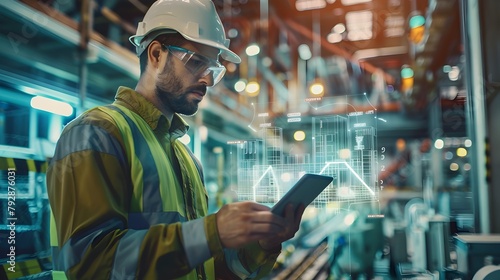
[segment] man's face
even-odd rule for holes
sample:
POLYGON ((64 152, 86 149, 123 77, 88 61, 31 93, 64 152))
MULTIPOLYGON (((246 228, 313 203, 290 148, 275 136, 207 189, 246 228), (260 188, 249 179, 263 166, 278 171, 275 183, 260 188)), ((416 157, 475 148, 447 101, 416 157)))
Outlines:
MULTIPOLYGON (((192 115, 196 113, 199 105, 207 91, 207 86, 212 86, 212 77, 209 75, 204 76, 198 75, 194 75, 184 64, 180 59, 166 49, 164 49, 165 60, 164 58, 163 69, 159 69, 159 74, 157 74, 155 89, 155 94, 166 110, 173 113, 177 113, 185 115, 192 115)), ((217 59, 218 50, 203 45, 190 43, 179 46, 185 49, 189 50, 213 59, 217 59)))

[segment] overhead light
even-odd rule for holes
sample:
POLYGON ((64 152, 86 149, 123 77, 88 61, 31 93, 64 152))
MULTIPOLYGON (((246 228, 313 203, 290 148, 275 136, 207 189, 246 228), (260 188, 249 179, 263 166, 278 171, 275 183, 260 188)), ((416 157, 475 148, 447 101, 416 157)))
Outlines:
POLYGON ((410 17, 409 22, 409 29, 410 27, 409 37, 410 41, 414 43, 414 44, 418 44, 422 42, 425 34, 425 24, 426 20, 424 16, 420 14, 421 13, 417 11, 412 13, 414 14, 410 17))
POLYGON ((271 58, 267 56, 263 58, 262 58, 261 62, 264 67, 269 67, 271 66, 273 62, 271 58))
POLYGON ((208 137, 208 128, 206 126, 202 125, 198 127, 198 128, 199 135, 201 142, 205 143, 207 141, 208 137))
POLYGON ((281 175, 281 180, 284 182, 288 182, 292 179, 292 175, 290 173, 286 172, 281 175))
POLYGON ((446 152, 445 152, 444 156, 446 160, 452 160, 454 156, 452 152, 448 151, 446 152))
POLYGON ((243 92, 245 89, 247 84, 246 83, 244 80, 240 80, 235 83, 234 88, 237 92, 243 92))
POLYGON ((401 77, 404 79, 412 78, 414 77, 414 73, 413 69, 406 65, 405 64, 402 68, 401 73, 401 77))
POLYGON ((471 164, 467 163, 465 163, 463 167, 464 170, 466 171, 470 171, 471 169, 471 164))
POLYGON ((308 45, 306 44, 301 44, 298 48, 299 57, 303 60, 307 60, 311 59, 312 55, 311 51, 308 45))
POLYGON ((237 37, 239 33, 237 29, 233 28, 232 28, 230 29, 229 29, 227 33, 229 38, 233 39, 237 37))
POLYGON ((342 34, 340 33, 344 33, 346 30, 346 26, 342 23, 340 23, 336 24, 332 29, 332 32, 342 34))
POLYGON ((222 154, 223 152, 223 148, 219 146, 213 148, 213 153, 216 154, 222 154))
POLYGON ((69 104, 68 103, 52 99, 40 96, 36 96, 32 98, 30 103, 31 107, 36 109, 46 111, 55 114, 63 116, 71 116, 73 113, 73 107, 69 104))
POLYGON ((404 139, 400 138, 396 140, 396 146, 397 150, 401 152, 405 150, 406 148, 406 141, 404 139))
POLYGON ((448 73, 448 76, 451 82, 452 81, 457 81, 459 79, 460 75, 460 71, 459 67, 455 66, 454 65, 448 73))
POLYGON ((437 149, 442 149, 444 146, 444 141, 441 139, 437 139, 434 144, 434 147, 437 149))
POLYGON ((373 35, 373 12, 368 10, 359 11, 347 12, 345 16, 346 22, 346 27, 348 31, 347 38, 351 41, 367 40, 372 39, 373 35))
POLYGON ((254 56, 260 53, 260 47, 256 44, 252 44, 247 47, 245 51, 248 56, 254 56))
POLYGON ((346 6, 358 4, 370 2, 373 0, 341 0, 341 3, 346 6))
POLYGON ((405 33, 405 19, 403 16, 399 15, 388 15, 384 21, 384 27, 385 25, 384 33, 385 37, 400 37, 404 35, 405 33))
POLYGON ((317 79, 310 85, 309 89, 311 94, 318 96, 322 96, 324 93, 324 86, 321 80, 322 79, 317 79))
POLYGON ((341 42, 343 38, 343 35, 339 33, 332 33, 334 32, 327 34, 327 41, 332 44, 341 42))
POLYGON ((351 158, 351 153, 350 149, 340 149, 339 152, 339 158, 342 159, 346 160, 350 158, 351 158))
POLYGON ((420 14, 416 14, 412 16, 409 21, 409 27, 412 28, 416 28, 424 25, 425 23, 425 17, 420 14))
POLYGON ((471 147, 472 145, 472 141, 470 139, 466 139, 464 142, 465 147, 471 147))
POLYGON ((325 0, 296 0, 295 6, 298 11, 314 10, 319 9, 325 8, 327 3, 326 4, 325 0))
POLYGON ((456 152, 457 156, 461 157, 465 157, 467 154, 467 150, 465 148, 461 147, 459 148, 458 148, 456 152))
POLYGON ((226 69, 228 73, 234 73, 237 69, 237 65, 234 63, 230 63, 232 62, 228 63, 227 62, 226 69))
POLYGON ((311 85, 310 90, 312 94, 317 95, 321 95, 324 91, 324 86, 320 83, 315 83, 311 85))
POLYGON ((300 130, 296 131, 295 131, 294 135, 294 139, 299 142, 302 141, 304 141, 306 136, 304 131, 300 130))
POLYGON ((413 89, 414 79, 414 72, 412 68, 411 68, 407 65, 403 65, 401 71, 401 79, 402 77, 401 84, 401 91, 405 93, 411 92, 409 91, 413 89))
POLYGON ((256 81, 250 81, 246 86, 246 91, 249 96, 254 97, 258 95, 260 90, 260 84, 256 81))

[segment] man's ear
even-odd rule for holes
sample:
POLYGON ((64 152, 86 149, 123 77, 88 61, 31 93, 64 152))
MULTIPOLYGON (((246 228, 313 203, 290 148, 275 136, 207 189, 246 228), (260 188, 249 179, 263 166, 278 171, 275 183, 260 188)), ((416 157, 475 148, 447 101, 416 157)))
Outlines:
POLYGON ((157 41, 152 41, 147 50, 148 54, 148 65, 149 63, 152 67, 157 68, 159 67, 159 64, 162 53, 162 45, 157 41))

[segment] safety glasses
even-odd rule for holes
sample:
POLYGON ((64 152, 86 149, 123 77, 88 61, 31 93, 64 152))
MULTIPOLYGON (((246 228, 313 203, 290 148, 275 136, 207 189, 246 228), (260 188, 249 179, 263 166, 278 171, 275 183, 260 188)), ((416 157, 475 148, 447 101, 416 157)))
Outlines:
POLYGON ((162 44, 162 46, 178 59, 183 62, 184 66, 196 77, 199 78, 204 77, 208 75, 212 76, 213 85, 217 84, 221 80, 225 73, 226 69, 222 64, 218 61, 196 53, 178 46, 166 45, 162 44))

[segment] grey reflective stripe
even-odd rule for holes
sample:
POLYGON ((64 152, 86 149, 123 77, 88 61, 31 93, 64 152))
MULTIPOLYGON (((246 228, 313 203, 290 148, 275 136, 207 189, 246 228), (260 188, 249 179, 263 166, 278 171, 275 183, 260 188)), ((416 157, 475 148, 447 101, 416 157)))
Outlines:
POLYGON ((55 246, 51 246, 52 259, 54 260, 54 266, 56 265, 57 261, 60 257, 59 258, 60 254, 60 250, 59 247, 55 246))
POLYGON ((190 268, 194 268, 211 258, 211 254, 205 232, 204 227, 204 219, 197 219, 186 222, 182 224, 182 230, 183 244, 190 268))
POLYGON ((224 254, 227 266, 232 272, 240 278, 243 279, 251 279, 256 277, 260 269, 251 274, 242 264, 238 256, 238 251, 233 249, 224 249, 224 254))
POLYGON ((97 238, 105 235, 114 230, 120 229, 124 229, 123 223, 118 219, 114 219, 106 222, 96 227, 86 231, 83 233, 79 233, 66 241, 66 242, 63 246, 59 251, 57 258, 53 260, 54 266, 54 270, 61 270, 66 271, 80 262, 89 245, 97 238))
POLYGON ((92 150, 101 153, 109 154, 116 157, 124 166, 126 162, 120 143, 104 129, 98 126, 87 124, 74 126, 66 133, 63 134, 59 140, 54 156, 52 160, 59 160, 73 153, 88 150, 92 150))
POLYGON ((184 222, 188 220, 177 212, 154 212, 152 213, 128 213, 128 227, 132 229, 146 229, 153 225, 164 223, 169 224, 177 222, 184 222))
POLYGON ((142 165, 143 171, 143 212, 159 212, 163 210, 162 202, 159 185, 159 178, 155 162, 146 140, 133 120, 119 108, 112 105, 105 106, 120 113, 127 122, 131 130, 134 143, 135 152, 142 165))
POLYGON ((127 233, 120 239, 117 249, 115 253, 114 261, 110 279, 113 280, 131 280, 136 279, 136 272, 138 265, 139 254, 142 242, 144 238, 148 231, 144 230, 137 231, 135 230, 129 229, 127 233))

